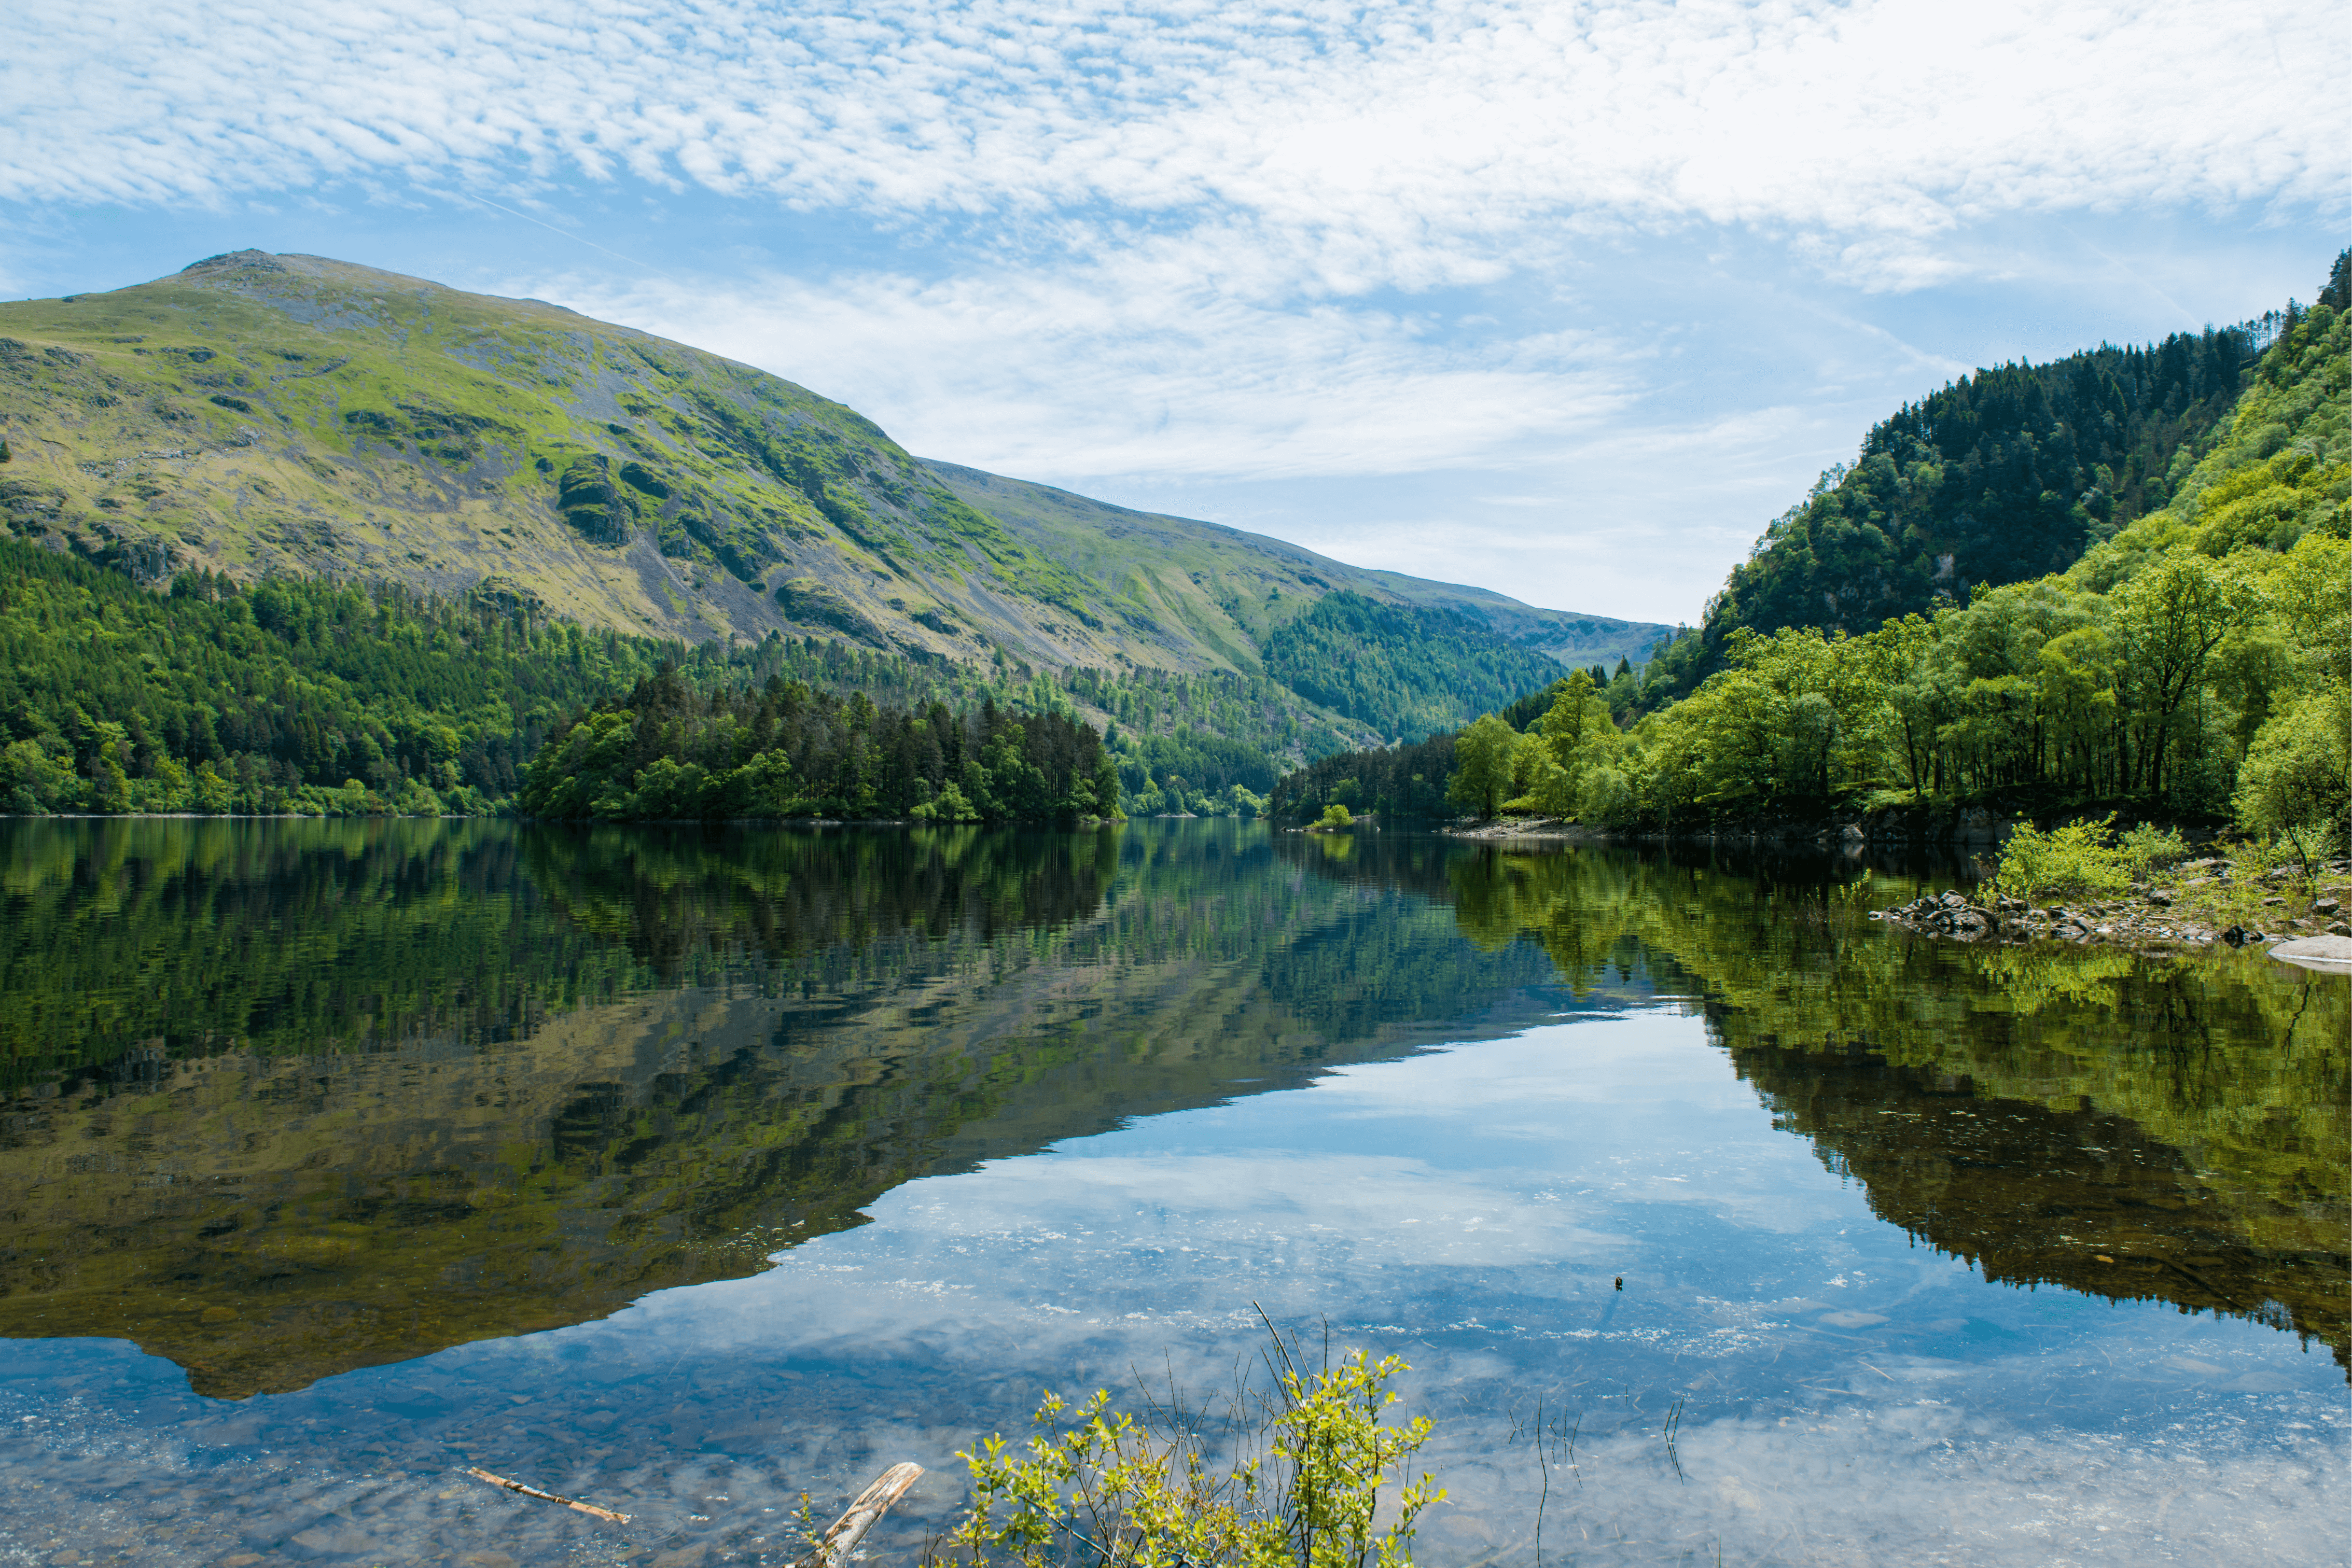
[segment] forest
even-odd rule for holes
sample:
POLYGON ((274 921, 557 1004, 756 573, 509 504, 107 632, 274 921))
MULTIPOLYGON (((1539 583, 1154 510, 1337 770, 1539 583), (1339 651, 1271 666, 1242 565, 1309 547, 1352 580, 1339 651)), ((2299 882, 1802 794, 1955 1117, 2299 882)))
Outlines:
POLYGON ((959 712, 1104 716, 1125 792, 1148 810, 1253 815, 1287 754, 1313 756, 1344 748, 1349 737, 1275 681, 1222 672, 1041 670, 1002 653, 973 666, 872 650, 837 640, 778 636, 736 647, 595 632, 492 595, 437 599, 393 584, 273 578, 246 586, 208 571, 184 572, 161 594, 109 567, 16 540, 0 540, 0 812, 371 815, 485 815, 511 810, 540 745, 580 710, 629 690, 666 667, 697 692, 761 689, 777 680, 909 712, 943 703, 959 712))
POLYGON ((1305 614, 1268 633, 1262 650, 1268 673, 1313 701, 1375 727, 1391 738, 1416 739, 1454 727, 1468 717, 1542 683, 1557 672, 1557 664, 1543 653, 1507 643, 1457 612, 1387 606, 1350 591, 1326 594, 1305 614))
MULTIPOLYGON (((2352 803, 2352 436, 2347 425, 2347 349, 2352 347, 2352 285, 2346 253, 2315 307, 2289 305, 2225 413, 2168 459, 2161 504, 2109 532, 2079 524, 2080 551, 2008 582, 1985 581, 1861 627, 1797 607, 1743 624, 1769 582, 1836 580, 1815 544, 1832 522, 1894 467, 1887 425, 1874 433, 1858 468, 1776 524, 1702 631, 1604 684, 1577 671, 1513 708, 1491 712, 1440 744, 1328 758, 1278 784, 1271 809, 1307 816, 1351 792, 1365 807, 1419 811, 1442 789, 1446 810, 1485 817, 1521 811, 1614 828, 1675 831, 1742 821, 1988 803, 2031 816, 2117 809, 2272 833, 2346 833, 2352 803)), ((2051 534, 2017 523, 2026 536, 1998 559, 2036 568, 2051 534)), ((2150 466, 2109 492, 2118 509, 2160 493, 2150 466)), ((2182 362, 2218 371, 2228 358, 2210 335, 2182 362)), ((1923 441, 1935 422, 1914 408, 1891 423, 1923 441)), ((1898 558, 1916 570, 1932 538, 1898 558)))
POLYGON ((152 593, 118 571, 16 541, 0 542, 0 809, 16 813, 174 811, 333 814, 478 812, 511 795, 540 741, 572 707, 686 653, 676 645, 593 632, 488 601, 430 600, 396 586, 268 580, 246 590, 211 572, 182 573, 166 594, 152 593))
POLYGON ((2103 347, 2047 364, 2015 363, 1977 371, 1901 410, 1869 431, 1854 461, 1826 471, 1806 498, 1773 522, 1707 607, 1696 639, 1679 641, 1651 670, 1651 707, 1684 695, 1727 661, 1735 633, 1806 625, 1858 635, 1898 617, 1962 601, 1976 585, 2003 586, 2065 570, 2095 544, 2168 503, 2217 438, 2241 392, 2243 373, 2282 323, 2278 314, 2237 327, 2176 335, 2147 348, 2103 347))
POLYGON ((844 699, 776 676, 756 691, 733 685, 701 693, 667 667, 619 698, 583 713, 553 733, 531 764, 519 802, 526 815, 551 820, 668 821, 810 818, 901 818, 940 822, 1074 821, 1118 815, 1118 768, 1092 727, 1054 711, 1018 716, 990 701, 962 715, 936 701, 921 711, 879 707, 859 691, 844 699))

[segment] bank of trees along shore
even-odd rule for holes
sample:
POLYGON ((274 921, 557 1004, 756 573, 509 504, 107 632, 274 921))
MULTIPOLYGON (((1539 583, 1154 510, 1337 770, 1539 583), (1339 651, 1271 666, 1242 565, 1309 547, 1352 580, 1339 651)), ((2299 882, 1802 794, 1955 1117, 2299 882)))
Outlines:
POLYGON ((962 715, 936 701, 920 712, 878 707, 860 692, 845 699, 776 677, 761 689, 698 692, 670 670, 640 683, 626 697, 585 713, 551 736, 531 765, 520 803, 528 815, 558 820, 715 820, 804 817, 898 818, 942 821, 1040 821, 1118 815, 1118 768, 1091 727, 1055 712, 1016 716, 991 702, 962 715))
POLYGON ((1680 640, 1637 679, 1601 685, 1578 672, 1512 713, 1489 714, 1456 735, 1443 760, 1433 746, 1328 759, 1277 792, 1283 809, 1304 815, 1348 783, 1380 800, 1425 802, 1442 772, 1447 809, 1483 816, 1530 811, 1616 828, 1675 829, 1847 810, 1989 803, 2041 815, 2110 806, 2238 824, 2259 834, 2347 821, 2352 691, 2352 438, 2347 427, 2352 287, 2342 257, 2318 307, 2286 311, 2228 415, 2197 444, 2204 455, 2169 475, 2167 502, 2084 549, 2065 570, 1996 585, 1857 631, 1840 625, 1717 626, 1680 640), (1713 671, 1647 714, 1697 662, 1711 638, 1713 671))
POLYGON ((693 653, 677 645, 601 633, 496 603, 425 598, 399 587, 272 580, 245 588, 209 573, 185 573, 160 595, 116 571, 11 540, 0 545, 0 812, 467 812, 511 795, 540 738, 577 706, 693 653))

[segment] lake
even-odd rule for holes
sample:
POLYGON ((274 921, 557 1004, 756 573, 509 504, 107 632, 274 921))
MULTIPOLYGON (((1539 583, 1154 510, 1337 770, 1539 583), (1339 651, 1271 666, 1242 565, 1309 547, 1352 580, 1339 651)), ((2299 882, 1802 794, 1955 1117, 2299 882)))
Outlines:
POLYGON ((1216 1394, 1259 1364, 1269 1320, 1307 1343, 1402 1354, 1407 1408, 1437 1423, 1422 1461, 1453 1493, 1423 1521, 1423 1563, 2329 1563, 2345 1558, 2351 983, 2242 953, 1938 945, 1859 917, 1952 879, 1934 865, 1585 847, 1527 852, 1402 831, 1314 837, 1228 821, 1147 821, 1089 831, 550 828, 483 821, 155 821, 0 822, 6 918, 0 960, 0 1563, 710 1564, 791 1561, 792 1510, 805 1492, 822 1520, 895 1460, 931 1469, 872 1541, 872 1562, 909 1563, 962 1496, 958 1448, 1027 1427, 1042 1390, 1216 1394), (467 1479, 470 1465, 633 1515, 617 1526, 467 1479))

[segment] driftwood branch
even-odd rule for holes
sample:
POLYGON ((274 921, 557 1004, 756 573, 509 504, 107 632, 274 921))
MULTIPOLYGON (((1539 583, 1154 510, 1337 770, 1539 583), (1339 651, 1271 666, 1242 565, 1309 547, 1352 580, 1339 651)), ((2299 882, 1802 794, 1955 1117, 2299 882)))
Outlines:
POLYGON ((792 1568, 840 1568, 874 1525, 925 1472, 920 1466, 903 1462, 889 1469, 852 1503, 809 1552, 793 1564, 792 1568))
POLYGON ((526 1484, 493 1474, 478 1468, 468 1467, 467 1473, 491 1484, 528 1496, 557 1503, 611 1522, 628 1523, 631 1516, 534 1488, 526 1484))

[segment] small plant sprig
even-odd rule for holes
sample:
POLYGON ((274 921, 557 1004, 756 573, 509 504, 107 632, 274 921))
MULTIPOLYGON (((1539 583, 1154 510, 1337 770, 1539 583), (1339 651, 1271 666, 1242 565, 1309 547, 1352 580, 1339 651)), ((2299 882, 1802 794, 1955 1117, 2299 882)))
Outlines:
POLYGON ((1110 1408, 1107 1389, 1074 1409, 1048 1392, 1032 1419, 1039 1428, 1018 1453, 995 1435, 959 1456, 971 1470, 971 1501, 932 1564, 985 1568, 997 1563, 1047 1568, 1408 1568, 1418 1515, 1447 1494, 1427 1475, 1403 1482, 1402 1465, 1431 1434, 1426 1416, 1395 1427, 1380 1418, 1401 1396, 1386 1385, 1408 1366, 1396 1355, 1373 1361, 1358 1350, 1309 1376, 1301 1375, 1276 1336, 1276 1394, 1260 1404, 1266 1419, 1255 1435, 1270 1456, 1219 1462, 1179 1407, 1158 1407, 1150 1424, 1110 1408), (1382 1494, 1393 1475, 1400 1480, 1393 1523, 1376 1531, 1382 1494))

